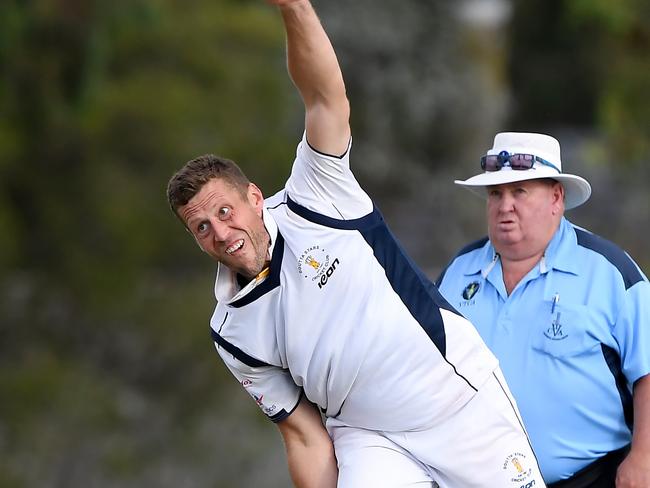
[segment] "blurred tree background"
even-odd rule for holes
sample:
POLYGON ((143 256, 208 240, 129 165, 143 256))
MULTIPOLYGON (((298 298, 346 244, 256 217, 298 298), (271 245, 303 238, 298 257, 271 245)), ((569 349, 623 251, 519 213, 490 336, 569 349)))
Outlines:
MULTIPOLYGON (((282 188, 304 123, 301 103, 285 73, 283 30, 277 12, 260 0, 85 0, 4 0, 0 5, 0 488, 289 486, 281 438, 220 363, 209 338, 208 321, 213 305, 214 265, 202 255, 167 208, 164 191, 168 178, 185 160, 210 151, 236 159, 268 195, 282 188)), ((595 190, 591 201, 568 215, 575 222, 619 243, 648 271, 650 267, 649 233, 650 85, 650 4, 643 0, 470 0, 447 2, 440 0, 314 1, 339 54, 352 105, 354 170, 411 254, 433 278, 462 244, 484 234, 483 203, 451 182, 478 173, 478 159, 500 130, 530 130, 553 133, 562 142, 564 170, 586 176, 595 190)))

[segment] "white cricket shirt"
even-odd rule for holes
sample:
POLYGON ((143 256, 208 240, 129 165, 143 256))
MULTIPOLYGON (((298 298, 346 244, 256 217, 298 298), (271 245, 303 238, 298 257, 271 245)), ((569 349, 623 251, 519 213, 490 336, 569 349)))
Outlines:
POLYGON ((232 272, 220 265, 214 292, 218 302, 211 321, 212 335, 221 358, 269 418, 277 422, 287 417, 298 404, 302 392, 327 415, 351 426, 386 431, 418 430, 441 422, 469 400, 497 366, 497 360, 486 347, 471 324, 455 312, 400 247, 366 193, 360 187, 349 169, 349 149, 341 158, 315 152, 303 136, 286 189, 265 200, 264 221, 272 240, 270 274, 262 281, 239 290, 232 272))

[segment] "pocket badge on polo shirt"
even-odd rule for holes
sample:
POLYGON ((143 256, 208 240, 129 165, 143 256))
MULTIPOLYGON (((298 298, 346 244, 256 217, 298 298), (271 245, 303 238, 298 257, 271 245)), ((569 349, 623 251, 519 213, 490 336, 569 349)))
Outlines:
POLYGON ((471 300, 479 290, 480 288, 480 284, 478 281, 474 281, 466 286, 464 290, 462 292, 462 297, 466 300, 471 300))
POLYGON ((568 334, 561 320, 561 312, 558 311, 552 321, 550 325, 543 333, 546 338, 555 341, 563 340, 567 338, 568 334))

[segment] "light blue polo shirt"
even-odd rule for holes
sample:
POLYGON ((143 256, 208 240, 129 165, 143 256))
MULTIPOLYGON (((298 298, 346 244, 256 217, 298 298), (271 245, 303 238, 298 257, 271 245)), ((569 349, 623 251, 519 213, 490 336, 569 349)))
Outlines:
POLYGON ((632 403, 632 383, 650 373, 650 285, 645 275, 627 254, 611 242, 573 225, 563 218, 541 261, 521 281, 509 296, 506 292, 499 258, 487 237, 466 247, 454 258, 437 282, 444 297, 476 326, 483 339, 496 355, 520 410, 547 483, 564 479, 608 452, 627 445, 631 441, 632 403))

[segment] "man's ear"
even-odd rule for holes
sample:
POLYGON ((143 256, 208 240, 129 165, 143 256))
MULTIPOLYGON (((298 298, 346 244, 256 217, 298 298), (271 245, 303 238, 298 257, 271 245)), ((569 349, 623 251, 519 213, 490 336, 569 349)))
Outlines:
POLYGON ((563 185, 559 182, 555 182, 552 189, 553 191, 553 200, 554 214, 560 213, 561 215, 564 211, 565 190, 563 185))
POLYGON ((257 214, 261 217, 263 208, 264 198, 261 190, 253 183, 249 183, 247 192, 247 196, 249 204, 255 208, 257 214))

